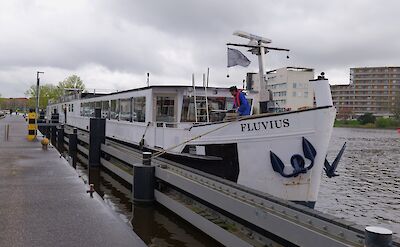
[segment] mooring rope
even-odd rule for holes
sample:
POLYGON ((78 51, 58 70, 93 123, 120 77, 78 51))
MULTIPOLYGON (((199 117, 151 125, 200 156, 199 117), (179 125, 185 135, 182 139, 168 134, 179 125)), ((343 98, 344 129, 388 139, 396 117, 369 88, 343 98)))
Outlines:
POLYGON ((153 159, 159 157, 169 151, 177 147, 192 141, 197 139, 214 132, 223 128, 241 119, 242 118, 238 118, 233 121, 228 122, 228 123, 217 128, 206 132, 192 138, 183 142, 173 146, 166 149, 164 149, 153 154, 152 153, 151 159, 153 159))

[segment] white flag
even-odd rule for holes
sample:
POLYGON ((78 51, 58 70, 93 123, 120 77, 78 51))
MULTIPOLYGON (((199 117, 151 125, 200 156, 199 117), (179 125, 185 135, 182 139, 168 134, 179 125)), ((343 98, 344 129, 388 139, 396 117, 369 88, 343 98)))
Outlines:
POLYGON ((245 67, 246 67, 250 64, 250 60, 243 54, 238 50, 229 48, 228 49, 227 55, 228 59, 228 66, 226 67, 230 67, 238 65, 245 67))

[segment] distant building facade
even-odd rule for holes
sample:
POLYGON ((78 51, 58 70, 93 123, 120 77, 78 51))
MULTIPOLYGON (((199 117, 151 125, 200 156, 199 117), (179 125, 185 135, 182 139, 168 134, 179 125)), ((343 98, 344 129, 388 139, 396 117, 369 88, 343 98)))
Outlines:
POLYGON ((16 111, 26 112, 28 107, 28 99, 26 98, 0 98, 0 110, 11 110, 15 112, 16 111))
POLYGON ((377 116, 382 116, 384 117, 391 116, 396 103, 396 96, 400 94, 400 67, 359 67, 359 68, 350 68, 350 84, 342 85, 331 85, 331 89, 333 102, 338 111, 337 118, 344 119, 356 118, 366 113, 371 113, 377 116))
POLYGON ((279 111, 292 110, 296 110, 300 108, 312 107, 314 103, 314 96, 313 89, 309 81, 310 80, 314 79, 314 69, 309 68, 291 67, 278 68, 280 69, 272 70, 267 72, 267 89, 270 90, 274 101, 276 110, 279 111))

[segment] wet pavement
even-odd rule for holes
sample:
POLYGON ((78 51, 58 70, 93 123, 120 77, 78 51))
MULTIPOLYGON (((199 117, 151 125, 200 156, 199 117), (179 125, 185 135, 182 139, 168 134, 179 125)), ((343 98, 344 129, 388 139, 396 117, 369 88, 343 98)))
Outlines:
POLYGON ((109 208, 96 193, 92 199, 86 192, 88 188, 78 176, 76 172, 59 154, 55 149, 43 150, 39 142, 27 142, 26 137, 27 129, 25 120, 20 116, 8 116, 0 121, 0 246, 118 246, 146 246, 143 242, 119 216, 109 208), (8 123, 10 127, 10 138, 6 141, 4 128, 8 123))

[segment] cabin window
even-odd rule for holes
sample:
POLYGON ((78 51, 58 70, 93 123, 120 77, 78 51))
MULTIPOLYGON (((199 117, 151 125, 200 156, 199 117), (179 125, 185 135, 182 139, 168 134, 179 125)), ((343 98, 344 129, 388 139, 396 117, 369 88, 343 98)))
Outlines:
POLYGON ((88 117, 92 116, 91 115, 91 111, 90 104, 92 103, 88 102, 84 102, 83 104, 82 102, 81 111, 81 116, 88 117))
POLYGON ((174 122, 175 120, 175 112, 174 110, 175 106, 174 102, 174 97, 172 96, 157 96, 157 100, 156 104, 157 108, 156 115, 156 121, 161 122, 174 122))
POLYGON ((121 99, 120 102, 120 120, 125 121, 131 121, 131 100, 130 98, 128 99, 121 99))
POLYGON ((234 105, 234 101, 233 97, 231 98, 227 98, 226 101, 226 108, 224 109, 229 110, 233 109, 234 105))
POLYGON ((87 116, 91 117, 94 117, 95 107, 95 102, 89 102, 89 115, 87 116))
POLYGON ((74 104, 71 104, 71 112, 75 111, 74 110, 74 104))
POLYGON ((132 115, 133 121, 140 122, 145 122, 145 113, 146 109, 145 108, 146 98, 144 97, 136 97, 138 98, 133 98, 132 103, 132 108, 133 110, 132 115))
POLYGON ((84 103, 80 103, 80 116, 84 116, 84 103))
POLYGON ((222 121, 223 120, 225 116, 225 112, 223 111, 228 110, 232 108, 226 108, 226 104, 231 100, 224 97, 210 97, 208 98, 209 112, 209 118, 210 122, 222 121))
POLYGON ((118 100, 111 100, 110 117, 112 119, 119 119, 119 113, 118 100))
MULTIPOLYGON (((224 97, 208 97, 208 106, 209 118, 210 122, 220 121, 224 118, 225 114, 226 107, 226 103, 231 101, 231 99, 227 99, 224 97)), ((185 96, 183 100, 181 119, 182 122, 195 122, 195 114, 194 97, 185 96)), ((197 97, 196 101, 200 102, 198 105, 199 109, 198 110, 198 121, 207 121, 207 113, 205 109, 205 97, 197 97)), ((233 100, 230 108, 227 109, 232 109, 233 105, 233 100)))
POLYGON ((102 112, 102 118, 105 118, 109 119, 109 101, 102 101, 102 108, 101 106, 102 112))
POLYGON ((101 101, 97 101, 99 102, 95 102, 95 109, 101 109, 101 103, 102 105, 101 101))
POLYGON ((183 101, 181 117, 181 122, 195 122, 195 110, 194 101, 194 97, 192 97, 184 96, 183 101))

